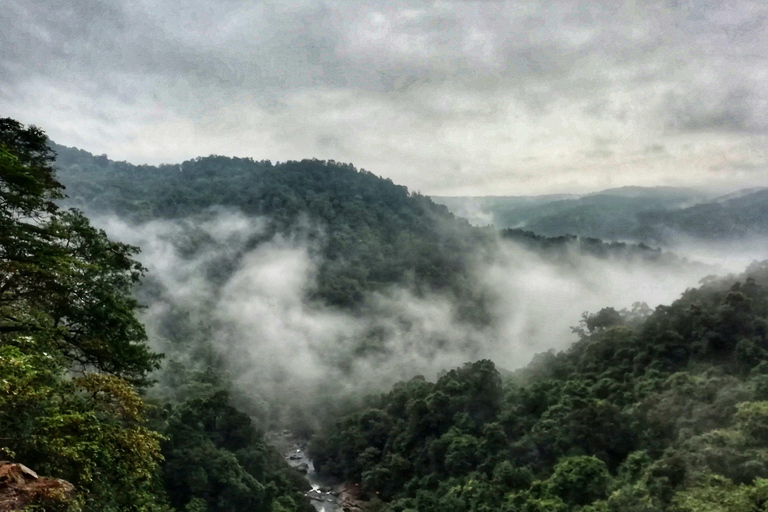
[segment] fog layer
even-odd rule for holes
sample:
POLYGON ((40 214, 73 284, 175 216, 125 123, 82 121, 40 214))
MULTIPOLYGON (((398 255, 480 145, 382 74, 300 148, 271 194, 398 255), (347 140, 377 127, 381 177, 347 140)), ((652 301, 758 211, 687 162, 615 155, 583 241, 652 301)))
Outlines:
POLYGON ((171 358, 183 358, 186 351, 203 343, 216 359, 223 361, 241 391, 284 401, 311 400, 318 388, 373 390, 419 373, 431 378, 439 371, 474 359, 489 358, 502 368, 513 369, 525 365, 536 352, 563 348, 576 339, 570 328, 578 324, 583 311, 595 312, 604 307, 629 308, 636 302, 645 302, 651 307, 674 300, 685 288, 695 286, 709 271, 704 267, 679 260, 603 259, 570 250, 553 259, 508 241, 499 240, 491 256, 471 269, 472 278, 487 303, 490 323, 460 321, 458 300, 447 294, 415 294, 407 285, 369 294, 355 312, 340 310, 309 300, 320 264, 317 244, 300 235, 276 235, 258 244, 253 241, 264 236, 267 219, 249 218, 236 211, 213 211, 191 219, 130 224, 116 217, 99 217, 94 220, 113 237, 141 247, 140 261, 148 268, 148 278, 138 293, 148 307, 143 314, 152 343, 171 358))

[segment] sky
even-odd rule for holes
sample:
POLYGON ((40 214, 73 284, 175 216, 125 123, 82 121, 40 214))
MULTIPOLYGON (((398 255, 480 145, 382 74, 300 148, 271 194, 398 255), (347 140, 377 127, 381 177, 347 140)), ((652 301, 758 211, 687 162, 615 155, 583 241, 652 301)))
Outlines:
POLYGON ((280 161, 313 157, 348 162, 421 192, 433 195, 519 195, 590 191, 626 185, 707 186, 729 191, 740 187, 768 185, 768 3, 763 0, 596 0, 436 1, 208 0, 4 0, 0 15, 0 115, 42 127, 55 142, 134 163, 174 163, 210 153, 280 161))

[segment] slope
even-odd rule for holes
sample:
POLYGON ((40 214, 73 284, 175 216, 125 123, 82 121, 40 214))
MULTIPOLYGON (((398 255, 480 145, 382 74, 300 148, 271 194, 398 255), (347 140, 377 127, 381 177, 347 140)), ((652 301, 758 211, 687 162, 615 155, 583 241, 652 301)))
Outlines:
POLYGON ((437 201, 446 204, 454 213, 474 211, 476 219, 484 216, 499 229, 522 227, 545 236, 559 236, 570 234, 614 240, 619 239, 631 239, 632 232, 639 226, 637 217, 640 212, 670 210, 707 200, 707 195, 691 189, 667 187, 622 187, 580 196, 565 195, 471 198, 441 198, 437 201), (474 204, 474 210, 469 209, 474 204))
POLYGON ((743 238, 768 235, 768 190, 757 190, 759 191, 730 198, 721 199, 679 210, 663 212, 647 212, 639 215, 640 227, 637 231, 637 236, 650 241, 667 241, 681 235, 702 240, 732 240, 743 238))
POLYGON ((360 301, 364 292, 407 281, 418 289, 462 291, 461 276, 466 272, 473 249, 486 235, 427 198, 351 165, 330 161, 308 160, 279 163, 215 156, 194 159, 178 165, 140 166, 117 162, 76 149, 55 145, 59 178, 66 185, 71 205, 92 213, 111 213, 138 221, 162 218, 181 218, 216 207, 235 208, 250 216, 260 216, 268 221, 267 228, 253 241, 254 245, 279 233, 288 233, 305 237, 314 243, 323 260, 318 277, 316 296, 329 304, 351 307, 360 301))
POLYGON ((693 512, 702 510, 740 512, 763 510, 768 486, 768 454, 766 449, 768 406, 768 262, 753 265, 742 276, 711 280, 698 289, 689 290, 671 305, 620 312, 608 307, 593 315, 585 315, 579 330, 581 339, 565 352, 540 354, 526 369, 503 376, 490 360, 480 361, 449 371, 433 383, 421 377, 397 384, 387 393, 370 397, 363 407, 329 424, 317 435, 311 447, 317 465, 359 485, 362 492, 386 511, 418 510, 422 512, 471 510, 588 512, 653 511, 693 512))
POLYGON ((664 245, 673 244, 679 238, 706 240, 734 240, 768 235, 768 191, 761 188, 745 189, 720 197, 694 190, 663 187, 621 187, 579 197, 560 198, 556 196, 473 198, 445 198, 440 200, 457 214, 466 214, 475 222, 494 225, 499 228, 523 228, 545 236, 574 235, 612 240, 621 240, 664 245))

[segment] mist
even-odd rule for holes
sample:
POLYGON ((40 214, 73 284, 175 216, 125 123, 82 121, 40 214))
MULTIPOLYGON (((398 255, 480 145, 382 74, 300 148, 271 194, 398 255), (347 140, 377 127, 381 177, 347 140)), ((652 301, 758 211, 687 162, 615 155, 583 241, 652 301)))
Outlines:
POLYGON ((600 258, 569 249, 555 258, 500 238, 491 254, 477 261, 471 271, 473 285, 486 299, 491 321, 481 324, 460 319, 461 302, 450 294, 419 294, 407 286, 396 286, 368 295, 355 311, 340 310, 309 299, 322 261, 318 255, 323 236, 307 237, 305 230, 289 235, 268 235, 269 219, 248 217, 238 211, 218 209, 190 218, 133 224, 115 216, 96 216, 93 223, 105 229, 112 238, 141 247, 139 259, 148 269, 147 277, 137 293, 147 307, 142 314, 152 345, 170 359, 183 360, 186 351, 199 349, 201 342, 225 366, 236 389, 245 396, 301 406, 329 395, 380 391, 395 382, 418 375, 433 379, 440 371, 482 358, 492 359, 499 367, 511 370, 525 366, 537 352, 563 349, 578 338, 572 331, 585 311, 595 312, 604 307, 629 308, 638 301, 652 307, 672 301, 713 271, 711 267, 681 259, 653 260, 626 257, 600 258), (179 331, 186 332, 190 340, 179 340, 179 331))
POLYGON ((709 240, 702 240, 679 234, 675 234, 670 237, 673 241, 669 246, 670 250, 687 258, 707 264, 714 265, 722 269, 722 273, 740 273, 750 264, 755 261, 762 261, 768 258, 768 237, 762 236, 753 236, 726 242, 709 240))

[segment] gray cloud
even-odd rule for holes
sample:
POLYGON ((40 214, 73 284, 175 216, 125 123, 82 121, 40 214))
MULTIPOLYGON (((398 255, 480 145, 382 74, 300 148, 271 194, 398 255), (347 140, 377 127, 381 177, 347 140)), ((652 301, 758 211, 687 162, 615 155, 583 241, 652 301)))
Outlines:
POLYGON ((7 114, 44 127, 56 141, 138 162, 176 161, 206 152, 280 159, 314 156, 352 162, 427 193, 520 193, 626 184, 749 184, 763 178, 734 171, 715 178, 708 170, 719 155, 707 145, 713 134, 722 134, 735 163, 766 171, 765 154, 748 149, 764 140, 768 129, 768 51, 767 8, 762 0, 718 1, 438 1, 406 0, 382 2, 168 1, 156 6, 145 2, 74 1, 70 2, 8 0, 0 14, 3 47, 0 94, 7 114), (638 157, 645 147, 659 144, 679 151, 638 157), (595 139, 616 139, 615 147, 595 153, 595 139))
MULTIPOLYGON (((471 280, 488 299, 490 322, 482 326, 462 321, 457 298, 439 294, 416 295, 406 287, 395 287, 367 296, 360 311, 353 313, 327 307, 307 299, 314 287, 319 264, 317 248, 298 235, 282 234, 253 247, 252 238, 265 232, 266 220, 247 217, 238 212, 220 210, 176 221, 154 221, 136 225, 115 217, 96 217, 94 221, 114 238, 143 247, 140 258, 149 269, 147 284, 152 290, 139 291, 150 307, 142 314, 153 344, 174 359, 194 350, 194 339, 201 340, 224 361, 234 382, 246 396, 267 396, 287 405, 313 399, 326 392, 338 398, 346 390, 373 391, 420 373, 433 378, 438 371, 480 358, 489 358, 508 370, 524 366, 536 352, 564 348, 576 339, 569 328, 578 323, 584 310, 595 312, 604 307, 629 308, 635 301, 646 301, 651 307, 674 300, 685 288, 693 286, 710 270, 699 265, 619 259, 600 259, 570 251, 553 259, 504 241, 472 270, 471 280), (180 346, 163 338, 170 319, 176 322, 174 330, 192 329, 190 343, 180 346), (376 344, 364 351, 360 348, 375 337, 376 344)), ((728 250, 712 256, 705 248, 696 247, 697 254, 711 257, 711 262, 740 266, 742 262, 728 261, 728 250)))

